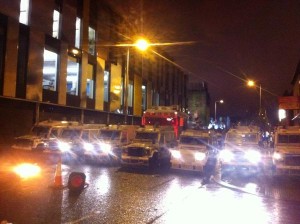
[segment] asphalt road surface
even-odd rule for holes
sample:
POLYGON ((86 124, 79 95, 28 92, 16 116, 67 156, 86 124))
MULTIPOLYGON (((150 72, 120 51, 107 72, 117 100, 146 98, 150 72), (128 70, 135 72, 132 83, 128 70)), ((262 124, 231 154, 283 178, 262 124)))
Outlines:
POLYGON ((295 224, 300 223, 300 180, 296 178, 289 178, 274 180, 264 176, 256 177, 241 177, 233 176, 222 179, 216 175, 208 181, 204 181, 203 176, 195 173, 172 171, 159 171, 153 172, 146 169, 121 169, 117 166, 108 166, 97 164, 87 164, 83 162, 62 162, 61 171, 64 188, 53 188, 59 156, 51 154, 14 151, 0 153, 0 222, 6 219, 8 223, 21 224, 62 223, 66 224, 81 223, 117 223, 147 223, 200 223, 263 224, 267 223, 278 224, 295 224), (71 194, 66 186, 71 172, 83 172, 86 176, 86 186, 80 194, 71 194), (23 162, 36 163, 41 169, 40 174, 34 177, 22 179, 12 171, 14 167, 23 162))

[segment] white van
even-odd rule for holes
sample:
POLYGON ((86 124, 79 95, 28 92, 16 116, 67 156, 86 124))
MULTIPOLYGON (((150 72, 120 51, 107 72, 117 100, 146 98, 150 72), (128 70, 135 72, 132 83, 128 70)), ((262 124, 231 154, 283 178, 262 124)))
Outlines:
POLYGON ((219 156, 219 162, 222 174, 235 171, 250 174, 258 174, 262 171, 263 165, 263 157, 260 145, 261 136, 260 129, 256 126, 237 126, 237 127, 229 129, 225 137, 225 141, 224 149, 220 151, 219 156))
POLYGON ((12 146, 13 149, 34 150, 44 150, 48 148, 48 144, 49 140, 53 138, 57 138, 60 134, 62 128, 69 126, 77 126, 79 122, 64 121, 60 121, 46 120, 48 121, 44 121, 37 123, 39 124, 35 124, 27 135, 16 137, 14 142, 12 146))
POLYGON ((85 158, 88 160, 100 162, 102 161, 107 162, 119 162, 121 157, 122 147, 128 144, 134 139, 136 131, 139 126, 133 125, 110 125, 103 127, 99 130, 98 134, 92 144, 86 144, 85 151, 85 158))
POLYGON ((273 164, 272 175, 295 175, 300 176, 300 126, 287 126, 285 127, 279 127, 275 130, 274 137, 275 138, 273 158, 273 164))
POLYGON ((175 147, 177 143, 176 136, 173 126, 163 126, 159 127, 151 126, 144 126, 146 127, 140 128, 136 131, 136 135, 132 143, 124 147, 122 151, 121 164, 123 167, 128 166, 145 166, 151 168, 156 168, 163 167, 170 168, 171 164, 171 149, 175 147))
POLYGON ((172 164, 172 168, 175 169, 188 170, 193 171, 204 172, 205 165, 212 165, 207 162, 211 161, 217 153, 217 136, 215 132, 210 130, 197 130, 189 129, 191 130, 186 130, 181 133, 179 140, 178 148, 171 150, 172 156, 171 162, 172 164))

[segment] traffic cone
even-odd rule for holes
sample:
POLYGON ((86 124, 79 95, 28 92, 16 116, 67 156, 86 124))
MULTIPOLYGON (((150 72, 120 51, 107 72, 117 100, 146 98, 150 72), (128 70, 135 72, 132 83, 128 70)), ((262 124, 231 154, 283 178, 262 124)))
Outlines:
POLYGON ((56 167, 55 175, 54 179, 54 183, 53 187, 56 188, 62 188, 63 186, 62 175, 61 160, 60 158, 56 167))

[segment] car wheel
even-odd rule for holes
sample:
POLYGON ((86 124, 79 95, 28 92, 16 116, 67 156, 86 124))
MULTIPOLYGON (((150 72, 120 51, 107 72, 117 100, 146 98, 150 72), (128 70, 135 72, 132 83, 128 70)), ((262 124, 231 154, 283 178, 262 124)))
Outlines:
POLYGON ((164 158, 166 159, 162 159, 161 164, 161 168, 165 170, 169 170, 170 169, 172 165, 170 159, 168 158, 164 158))
POLYGON ((149 160, 149 168, 152 170, 157 169, 159 166, 158 155, 156 152, 149 160))

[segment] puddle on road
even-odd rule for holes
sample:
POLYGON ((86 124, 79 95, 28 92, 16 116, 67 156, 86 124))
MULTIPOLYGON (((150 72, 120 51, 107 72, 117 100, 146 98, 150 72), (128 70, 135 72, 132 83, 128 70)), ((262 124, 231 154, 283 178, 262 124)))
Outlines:
POLYGON ((279 178, 273 179, 269 177, 249 177, 229 176, 231 177, 222 178, 222 181, 226 183, 242 189, 243 191, 260 196, 271 198, 278 200, 300 201, 300 178, 295 177, 279 178))

